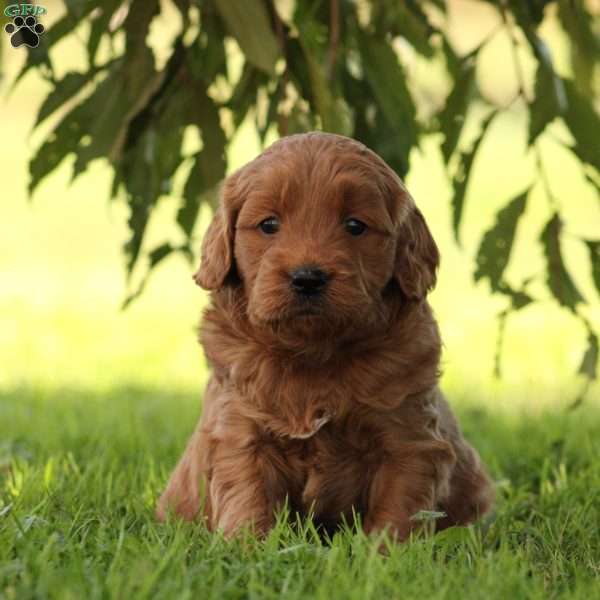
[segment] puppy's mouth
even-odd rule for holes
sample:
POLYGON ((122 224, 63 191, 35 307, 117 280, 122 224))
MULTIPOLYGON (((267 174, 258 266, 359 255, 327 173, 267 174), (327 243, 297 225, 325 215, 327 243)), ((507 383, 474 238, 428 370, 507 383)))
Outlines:
POLYGON ((292 318, 304 318, 309 317, 320 316, 323 314, 323 310, 321 307, 313 305, 305 305, 297 308, 289 312, 289 316, 292 318))
POLYGON ((302 345, 306 350, 306 345, 309 341, 333 334, 333 325, 334 321, 324 306, 305 303, 294 303, 287 306, 277 314, 265 319, 261 319, 260 325, 269 329, 276 335, 279 343, 285 344, 289 342, 294 346, 301 340, 305 341, 302 345))

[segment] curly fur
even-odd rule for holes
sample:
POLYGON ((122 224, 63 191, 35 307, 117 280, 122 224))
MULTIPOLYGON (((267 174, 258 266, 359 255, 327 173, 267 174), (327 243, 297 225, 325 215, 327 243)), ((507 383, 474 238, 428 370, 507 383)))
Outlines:
POLYGON ((194 278, 201 287, 212 291, 212 301, 202 321, 201 340, 213 372, 205 394, 203 415, 157 506, 160 519, 170 510, 189 520, 202 515, 208 526, 230 535, 249 525, 259 534, 267 533, 283 503, 329 527, 358 511, 368 533, 386 528, 399 540, 405 539, 419 522, 412 518, 420 510, 442 510, 447 516, 437 522, 437 528, 469 523, 490 509, 493 488, 475 450, 465 441, 437 384, 441 344, 437 325, 425 297, 435 283, 440 254, 423 218, 401 180, 376 154, 354 140, 330 134, 313 133, 283 138, 224 182, 221 203, 204 238, 201 265, 194 278), (290 272, 302 264, 316 265, 330 276, 325 295, 307 308, 290 287, 290 272), (351 216, 368 224, 365 234, 354 238, 343 228, 343 220, 351 216), (257 225, 272 214, 280 218, 281 230, 274 235, 264 235, 257 225))

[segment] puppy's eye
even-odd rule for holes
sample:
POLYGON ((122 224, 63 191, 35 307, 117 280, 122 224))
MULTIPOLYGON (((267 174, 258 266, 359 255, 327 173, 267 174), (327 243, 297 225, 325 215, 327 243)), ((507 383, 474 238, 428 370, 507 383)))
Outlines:
POLYGON ((263 233, 270 235, 274 234, 278 232, 280 227, 280 221, 275 217, 269 217, 261 222, 258 226, 263 233))
POLYGON ((347 232, 354 236, 358 236, 364 233, 367 228, 366 224, 356 219, 352 218, 345 219, 344 225, 347 232))

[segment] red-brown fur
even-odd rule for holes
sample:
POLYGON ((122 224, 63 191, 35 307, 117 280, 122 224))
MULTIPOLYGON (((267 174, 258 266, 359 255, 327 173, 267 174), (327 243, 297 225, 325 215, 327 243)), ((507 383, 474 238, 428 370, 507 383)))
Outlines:
POLYGON ((291 508, 329 525, 360 513, 367 533, 386 529, 402 541, 419 522, 411 518, 421 510, 442 510, 448 515, 437 523, 438 528, 471 522, 491 508, 492 486, 475 450, 464 439, 437 384, 440 346, 438 329, 425 295, 434 286, 439 254, 424 220, 398 176, 375 154, 354 140, 329 134, 314 133, 283 138, 224 182, 221 204, 204 239, 201 266, 195 277, 198 284, 212 291, 212 302, 203 319, 201 339, 213 373, 205 394, 203 415, 159 502, 157 514, 163 519, 168 509, 189 520, 202 514, 208 526, 230 535, 247 525, 262 535, 273 525, 276 511, 287 501, 291 508), (290 271, 306 263, 316 264, 331 276, 324 298, 312 314, 306 314, 290 287, 290 271), (365 234, 353 238, 342 225, 348 217, 358 218, 369 226, 365 234), (281 219, 281 229, 273 236, 261 232, 257 224, 274 214, 281 219))

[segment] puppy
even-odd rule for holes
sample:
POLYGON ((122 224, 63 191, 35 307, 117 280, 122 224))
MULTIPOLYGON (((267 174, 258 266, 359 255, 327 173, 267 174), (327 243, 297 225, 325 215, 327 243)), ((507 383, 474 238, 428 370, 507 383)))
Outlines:
POLYGON ((203 415, 157 506, 160 520, 171 510, 185 519, 204 518, 208 527, 230 536, 247 525, 263 536, 273 526, 276 512, 284 504, 330 529, 358 512, 367 533, 386 529, 396 540, 405 540, 419 523, 418 512, 436 510, 446 515, 435 523, 437 529, 472 522, 491 508, 492 486, 475 450, 465 441, 438 386, 441 339, 426 296, 435 283, 439 252, 422 216, 400 179, 377 155, 353 139, 317 132, 283 138, 227 179, 223 185, 221 203, 204 238, 201 263, 194 280, 212 293, 212 302, 203 319, 200 337, 213 372, 205 393, 203 415))

